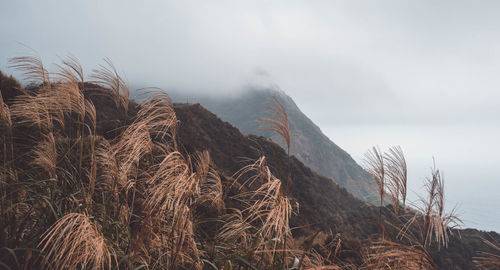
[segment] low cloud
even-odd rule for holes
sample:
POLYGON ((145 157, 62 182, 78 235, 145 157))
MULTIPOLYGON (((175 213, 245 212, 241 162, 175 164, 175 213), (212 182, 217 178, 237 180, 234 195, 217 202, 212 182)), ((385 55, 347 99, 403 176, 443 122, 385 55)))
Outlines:
POLYGON ((496 1, 439 1, 338 1, 332 2, 270 1, 224 1, 207 3, 203 1, 154 1, 147 4, 130 1, 88 1, 84 3, 52 0, 41 2, 21 0, 4 3, 0 15, 0 27, 2 35, 0 42, 0 67, 5 71, 8 58, 24 52, 21 42, 37 50, 47 63, 58 61, 57 57, 70 53, 79 57, 88 71, 98 65, 103 57, 110 57, 133 85, 150 86, 216 95, 234 94, 252 84, 277 85, 293 97, 301 108, 321 125, 379 123, 420 123, 495 122, 500 110, 497 102, 500 98, 500 37, 498 33, 500 3, 496 1))

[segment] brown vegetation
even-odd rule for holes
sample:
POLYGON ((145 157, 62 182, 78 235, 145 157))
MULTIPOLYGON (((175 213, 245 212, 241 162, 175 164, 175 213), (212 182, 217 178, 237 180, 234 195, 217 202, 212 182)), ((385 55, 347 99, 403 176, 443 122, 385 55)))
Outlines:
POLYGON ((436 246, 439 250, 442 246, 447 247, 452 229, 461 224, 461 220, 455 213, 455 209, 448 213, 445 212, 444 180, 439 170, 434 167, 431 172, 431 177, 427 179, 425 183, 427 198, 421 199, 420 203, 415 204, 415 208, 400 215, 399 208, 400 203, 405 209, 406 203, 407 179, 407 167, 404 155, 400 146, 390 148, 388 153, 382 154, 379 149, 375 147, 366 154, 368 169, 378 184, 382 204, 383 195, 388 194, 392 203, 396 223, 386 222, 387 227, 382 225, 382 231, 394 231, 396 235, 382 234, 379 240, 374 242, 367 260, 367 267, 375 269, 385 268, 396 269, 437 269, 431 254, 430 246, 436 246), (387 181, 384 183, 385 175, 387 175, 387 181))
MULTIPOLYGON (((240 170, 230 183, 224 185, 208 151, 191 154, 179 152, 177 137, 178 122, 171 100, 165 92, 143 90, 148 96, 139 106, 128 100, 129 90, 109 59, 91 75, 96 84, 86 84, 83 70, 76 58, 71 56, 59 65, 53 81, 39 57, 19 57, 11 59, 11 67, 21 70, 33 87, 16 95, 6 104, 2 98, 0 105, 1 112, 3 156, 2 166, 1 247, 14 253, 9 257, 2 257, 1 264, 6 267, 10 265, 26 268, 43 266, 56 269, 71 269, 82 268, 99 269, 143 267, 157 269, 201 268, 208 266, 225 268, 229 265, 257 268, 275 268, 293 261, 292 254, 305 254, 294 249, 289 223, 292 212, 290 200, 282 186, 282 181, 272 174, 263 157, 240 170), (134 115, 128 123, 105 123, 112 128, 103 127, 118 136, 97 135, 103 128, 101 109, 103 102, 113 102, 116 110, 128 114, 132 108, 134 115), (238 194, 226 193, 237 187, 238 194), (226 208, 226 202, 232 202, 232 208, 226 208)), ((280 123, 286 130, 286 112, 282 107, 280 123)), ((305 255, 301 258, 312 266, 314 260, 305 255)))
MULTIPOLYGON (((280 133, 289 148, 286 153, 277 145, 262 138, 246 136, 210 115, 199 106, 174 106, 167 94, 151 89, 140 90, 148 96, 139 104, 128 100, 129 90, 109 59, 90 76, 96 81, 88 84, 82 68, 74 56, 63 60, 55 73, 48 72, 39 57, 13 58, 12 67, 21 69, 31 85, 25 89, 15 82, 2 79, 0 86, 5 86, 10 90, 0 89, 1 160, 0 183, 0 267, 8 269, 143 269, 328 269, 435 268, 432 247, 447 245, 456 216, 444 212, 444 190, 441 175, 434 170, 428 185, 429 197, 420 211, 411 210, 397 211, 398 204, 406 202, 406 164, 400 148, 393 148, 385 155, 375 149, 373 171, 379 178, 381 205, 379 212, 388 233, 384 239, 375 239, 377 209, 356 199, 331 181, 314 173, 288 154, 291 142, 286 109, 276 100, 272 103, 273 117, 262 120, 263 127, 280 133), (391 196, 393 213, 383 206, 384 194, 391 196), (287 167, 285 174, 278 168, 287 167)), ((489 262, 478 257, 478 262, 489 262)))
POLYGON ((476 264, 484 266, 489 269, 496 269, 500 268, 500 244, 497 242, 493 240, 492 241, 485 239, 482 240, 495 251, 494 252, 487 252, 483 251, 479 252, 478 256, 473 259, 476 264))

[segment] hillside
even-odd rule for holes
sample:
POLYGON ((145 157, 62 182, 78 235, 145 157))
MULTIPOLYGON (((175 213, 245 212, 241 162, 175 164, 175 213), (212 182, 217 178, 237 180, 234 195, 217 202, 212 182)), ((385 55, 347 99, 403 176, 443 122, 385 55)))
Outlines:
POLYGON ((350 155, 325 136, 317 125, 312 122, 298 107, 293 100, 282 91, 269 89, 251 89, 231 97, 210 97, 201 95, 172 93, 172 99, 180 101, 199 102, 222 119, 232 124, 246 134, 253 134, 270 138, 283 147, 285 143, 278 135, 265 130, 259 129, 259 123, 255 120, 269 117, 268 104, 274 95, 285 107, 288 113, 293 143, 290 150, 293 155, 311 169, 331 179, 355 196, 367 202, 375 203, 379 200, 374 183, 370 176, 354 161, 350 155))
MULTIPOLYGON (((346 190, 325 177, 314 172, 297 159, 292 158, 292 173, 294 181, 292 185, 292 193, 300 206, 299 214, 291 219, 292 227, 305 228, 295 231, 294 236, 312 235, 317 231, 338 233, 344 241, 339 256, 342 260, 359 265, 370 241, 377 233, 378 208, 370 205, 354 197, 346 190)), ((244 134, 228 123, 223 121, 199 104, 188 105, 184 104, 176 104, 176 113, 181 123, 179 135, 180 140, 188 152, 193 152, 197 150, 208 150, 219 168, 229 175, 241 167, 245 158, 256 159, 260 154, 270 157, 272 167, 276 168, 278 163, 286 161, 286 154, 284 150, 264 137, 244 134)), ((494 232, 487 233, 472 229, 455 230, 450 239, 449 247, 440 249, 433 247, 433 257, 439 269, 479 269, 472 263, 472 259, 481 250, 492 250, 485 246, 481 239, 491 237, 500 241, 500 235, 494 232)), ((385 218, 396 223, 389 207, 384 209, 385 218)))
MULTIPOLYGON (((325 265, 332 269, 341 266, 352 269, 374 269, 366 259, 373 254, 370 247, 377 238, 379 209, 358 199, 329 179, 316 173, 296 158, 290 160, 291 181, 284 180, 287 157, 283 148, 263 136, 246 135, 199 104, 172 104, 165 94, 160 93, 145 103, 138 104, 121 95, 124 86, 119 79, 113 80, 117 89, 108 89, 99 84, 73 81, 52 83, 48 80, 24 90, 15 80, 0 74, 2 123, 2 151, 0 242, 0 265, 13 269, 38 269, 47 262, 58 268, 105 268, 107 263, 121 269, 147 268, 160 269, 194 268, 199 269, 232 269, 244 267, 255 269, 278 269, 285 259, 304 258, 304 269, 316 269, 325 265), (265 155, 267 166, 257 168, 265 171, 269 178, 248 182, 250 177, 236 177, 238 171, 265 155), (269 226, 266 220, 281 221, 290 218, 290 222, 269 226), (289 202, 294 214, 278 209, 289 202), (285 182, 290 185, 290 194, 279 188, 285 182), (290 250, 280 250, 276 245, 286 245, 290 250), (276 196, 277 200, 267 198, 271 192, 276 196), (275 189, 259 190, 273 184, 275 189)), ((431 245, 431 256, 439 269, 476 269, 471 259, 481 250, 494 252, 480 240, 489 236, 476 230, 453 231, 448 248, 437 249, 437 245, 431 245)), ((395 233, 389 224, 400 225, 390 206, 381 209, 382 217, 387 223, 387 235, 395 233)), ((499 234, 491 233, 493 239, 500 239, 499 234)))

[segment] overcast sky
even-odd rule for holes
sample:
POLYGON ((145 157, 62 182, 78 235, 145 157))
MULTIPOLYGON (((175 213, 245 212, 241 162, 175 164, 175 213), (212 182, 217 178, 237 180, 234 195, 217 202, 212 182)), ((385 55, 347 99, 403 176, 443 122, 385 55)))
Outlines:
POLYGON ((294 99, 299 106, 329 137, 359 160, 366 149, 375 144, 384 145, 401 144, 414 164, 415 189, 421 186, 422 174, 428 172, 433 155, 446 173, 450 201, 461 204, 468 225, 500 231, 500 218, 492 220, 491 216, 500 216, 499 190, 500 112, 500 1, 374 1, 237 1, 233 0, 223 1, 31 1, 3 1, 0 11, 0 68, 8 73, 7 59, 28 52, 19 42, 36 50, 48 64, 69 53, 78 57, 89 72, 101 62, 102 57, 110 57, 134 87, 154 86, 185 91, 201 91, 218 95, 235 94, 250 83, 277 84, 294 99), (483 217, 474 216, 479 211, 483 217))

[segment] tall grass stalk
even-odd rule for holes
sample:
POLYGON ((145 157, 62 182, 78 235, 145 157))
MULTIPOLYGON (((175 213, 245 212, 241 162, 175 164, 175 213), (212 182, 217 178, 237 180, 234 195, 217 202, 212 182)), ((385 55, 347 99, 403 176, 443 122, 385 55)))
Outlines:
POLYGON ((483 239, 483 242, 493 250, 495 251, 493 252, 488 252, 482 251, 478 252, 478 256, 474 257, 474 263, 481 266, 485 267, 488 269, 499 269, 500 267, 500 243, 496 242, 493 240, 491 241, 487 239, 483 239))
POLYGON ((385 177, 386 177, 385 167, 384 156, 378 147, 373 147, 365 153, 364 167, 374 179, 377 185, 377 189, 379 196, 380 203, 379 208, 379 221, 378 219, 380 233, 383 239, 382 210, 384 201, 384 197, 386 188, 386 181, 385 177))
POLYGON ((385 170, 388 177, 387 185, 387 189, 390 195, 393 204, 394 210, 396 215, 398 215, 399 209, 400 199, 403 205, 404 210, 406 206, 407 182, 407 166, 405 158, 401 146, 390 147, 388 152, 384 156, 386 169, 385 170))
POLYGON ((40 244, 42 251, 47 253, 46 261, 51 268, 58 269, 76 269, 80 267, 95 269, 111 269, 113 264, 117 262, 112 259, 113 249, 109 244, 97 227, 86 214, 71 213, 66 215, 59 220, 47 231, 42 239, 40 244))
MULTIPOLYGON (((269 106, 269 110, 274 117, 275 118, 265 118, 257 120, 261 123, 260 129, 267 130, 277 133, 285 142, 287 154, 287 165, 286 179, 283 192, 285 197, 289 197, 290 187, 292 185, 290 152, 291 142, 291 132, 289 126, 289 121, 288 114, 286 110, 284 105, 280 102, 276 96, 273 96, 269 106)), ((286 250, 283 254, 283 262, 287 267, 287 241, 288 235, 283 240, 283 250, 286 250)))

